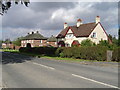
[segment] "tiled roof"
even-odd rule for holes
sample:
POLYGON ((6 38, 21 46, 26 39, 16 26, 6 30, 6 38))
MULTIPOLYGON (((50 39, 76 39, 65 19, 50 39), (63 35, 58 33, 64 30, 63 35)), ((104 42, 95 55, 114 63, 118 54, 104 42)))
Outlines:
POLYGON ((22 39, 26 40, 47 40, 47 38, 38 33, 32 33, 34 34, 29 34, 22 39))
POLYGON ((55 36, 54 38, 53 34, 51 37, 46 40, 49 42, 56 42, 57 40, 55 36))
POLYGON ((95 22, 93 23, 81 24, 78 28, 75 24, 75 26, 70 26, 64 29, 59 33, 61 34, 58 34, 57 38, 62 38, 66 36, 64 35, 66 35, 68 30, 71 29, 76 37, 88 37, 94 29, 95 28, 97 24, 95 22))

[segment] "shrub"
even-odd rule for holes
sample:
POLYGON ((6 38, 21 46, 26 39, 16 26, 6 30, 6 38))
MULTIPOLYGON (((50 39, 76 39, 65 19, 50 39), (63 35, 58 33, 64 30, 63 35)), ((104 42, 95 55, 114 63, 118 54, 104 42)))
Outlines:
POLYGON ((115 61, 120 62, 120 54, 119 56, 120 52, 120 46, 118 49, 117 47, 114 51, 113 49, 112 61, 115 61))
POLYGON ((107 48, 102 46, 93 46, 91 47, 76 47, 66 48, 62 48, 62 50, 58 48, 58 49, 62 51, 60 53, 59 51, 57 55, 61 57, 74 58, 81 59, 92 60, 105 61, 106 59, 106 54, 107 48))
POLYGON ((94 46, 96 44, 91 41, 92 40, 87 39, 85 41, 84 39, 81 43, 81 46, 94 46))
POLYGON ((57 48, 51 47, 35 47, 31 48, 25 47, 23 47, 18 50, 21 52, 26 53, 30 53, 44 55, 51 56, 55 56, 55 52, 57 48))
POLYGON ((62 53, 65 47, 60 47, 55 51, 55 55, 59 57, 60 55, 60 53, 62 53))

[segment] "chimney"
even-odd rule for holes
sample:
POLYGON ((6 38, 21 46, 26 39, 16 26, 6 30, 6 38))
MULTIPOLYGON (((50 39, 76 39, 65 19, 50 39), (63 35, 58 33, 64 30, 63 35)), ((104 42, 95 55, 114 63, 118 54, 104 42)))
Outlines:
POLYGON ((78 19, 77 22, 77 27, 78 27, 82 24, 82 20, 80 19, 78 19))
POLYGON ((68 27, 68 25, 65 21, 64 25, 64 29, 68 27))
POLYGON ((96 24, 100 22, 100 16, 96 16, 96 24))

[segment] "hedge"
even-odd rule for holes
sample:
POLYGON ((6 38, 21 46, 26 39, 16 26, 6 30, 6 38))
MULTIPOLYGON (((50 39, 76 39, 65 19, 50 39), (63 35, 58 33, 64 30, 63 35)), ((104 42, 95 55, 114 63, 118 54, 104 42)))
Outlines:
POLYGON ((57 55, 61 57, 74 58, 80 59, 91 60, 105 61, 106 59, 106 57, 107 47, 99 46, 94 46, 90 47, 77 47, 65 48, 61 48, 57 49, 56 54, 57 55))
POLYGON ((31 48, 25 47, 21 47, 19 50, 20 52, 25 53, 30 53, 44 55, 51 56, 55 56, 55 52, 57 49, 58 48, 50 47, 35 47, 31 48))
POLYGON ((120 47, 118 49, 117 47, 114 51, 113 49, 112 61, 115 61, 120 62, 120 47))
MULTIPOLYGON (((102 61, 106 61, 107 55, 106 55, 108 48, 104 46, 89 46, 85 47, 81 46, 83 47, 62 47, 58 48, 54 47, 35 47, 31 48, 23 47, 18 50, 21 52, 26 53, 30 53, 43 55, 50 56, 62 57, 65 58, 63 57, 72 58, 78 59, 93 60, 102 61)), ((120 61, 120 55, 119 57, 120 49, 120 48, 118 48, 114 50, 113 51, 112 61, 118 61, 116 62, 120 61)))

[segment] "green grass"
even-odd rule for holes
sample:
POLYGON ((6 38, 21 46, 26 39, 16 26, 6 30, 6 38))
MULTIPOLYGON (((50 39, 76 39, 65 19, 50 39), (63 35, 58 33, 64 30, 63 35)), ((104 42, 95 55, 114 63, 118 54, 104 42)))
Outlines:
POLYGON ((0 49, 0 51, 9 52, 14 52, 18 53, 19 51, 19 50, 7 49, 0 49))
POLYGON ((56 57, 44 56, 40 56, 43 58, 51 59, 60 60, 69 61, 80 62, 87 61, 92 62, 96 62, 98 60, 88 60, 80 59, 70 58, 66 58, 56 57))

